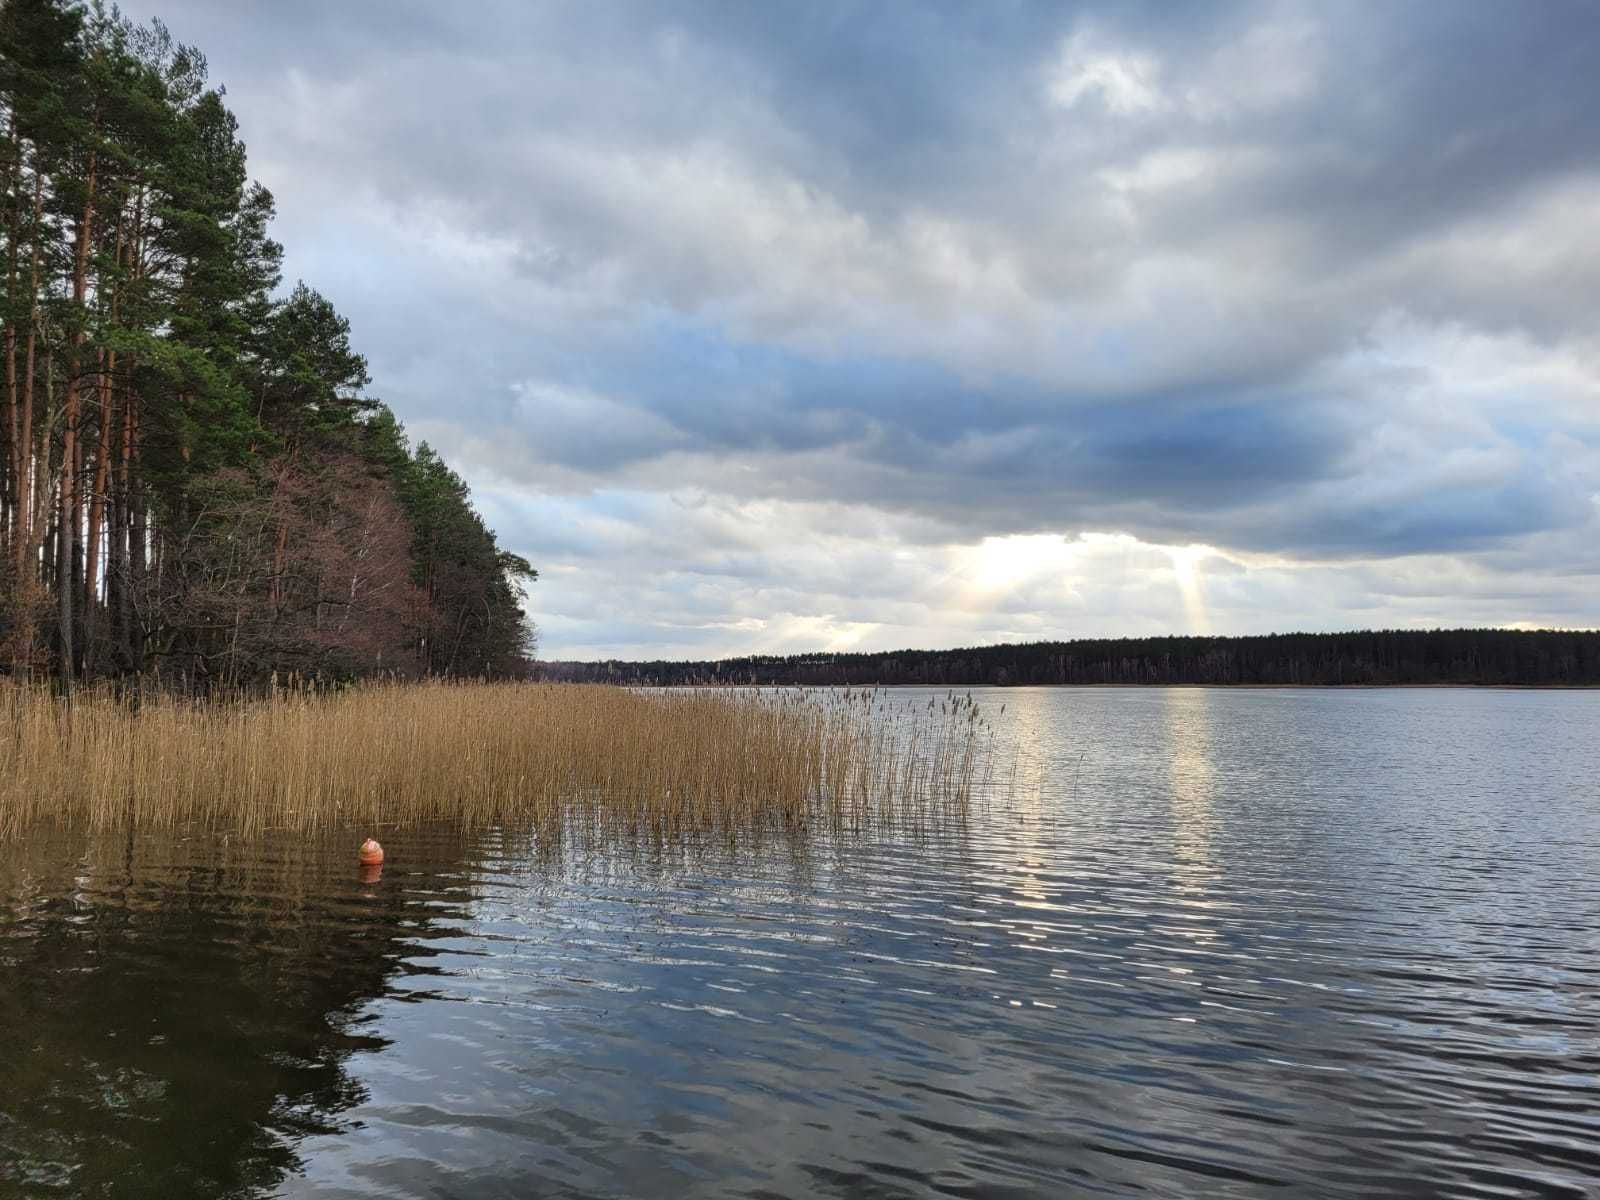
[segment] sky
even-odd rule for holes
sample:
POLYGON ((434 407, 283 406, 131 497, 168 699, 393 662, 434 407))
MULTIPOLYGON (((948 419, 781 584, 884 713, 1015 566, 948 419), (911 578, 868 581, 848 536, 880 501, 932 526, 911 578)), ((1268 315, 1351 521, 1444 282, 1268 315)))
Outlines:
POLYGON ((1248 3, 596 4, 413 0, 142 0, 125 8, 203 49, 239 120, 254 174, 276 194, 287 284, 303 278, 347 315, 381 397, 464 476, 500 541, 540 568, 529 597, 545 658, 701 658, 744 653, 949 646, 1089 636, 1481 625, 1600 626, 1600 120, 1600 8, 1585 2, 1248 3))

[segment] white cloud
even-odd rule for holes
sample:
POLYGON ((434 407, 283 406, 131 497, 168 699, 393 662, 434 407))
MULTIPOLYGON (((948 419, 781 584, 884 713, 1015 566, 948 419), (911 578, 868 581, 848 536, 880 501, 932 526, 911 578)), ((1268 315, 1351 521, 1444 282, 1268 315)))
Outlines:
POLYGON ((1062 47, 1059 60, 1047 79, 1047 89, 1052 102, 1063 108, 1072 109, 1089 100, 1097 101, 1110 113, 1117 116, 1133 116, 1160 111, 1168 103, 1161 89, 1161 64, 1154 56, 1133 50, 1112 48, 1088 30, 1079 30, 1066 39, 1062 47))

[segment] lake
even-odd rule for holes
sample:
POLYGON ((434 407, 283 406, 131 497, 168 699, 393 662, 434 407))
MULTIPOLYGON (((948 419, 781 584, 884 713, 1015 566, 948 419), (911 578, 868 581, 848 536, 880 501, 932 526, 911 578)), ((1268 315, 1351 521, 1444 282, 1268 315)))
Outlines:
POLYGON ((273 839, 245 846, 196 837, 39 835, 0 847, 0 1196, 1144 1196, 1585 1196, 1600 1186, 1600 693, 1469 690, 1014 689, 973 692, 993 724, 998 771, 965 820, 847 837, 813 834, 682 843, 544 845, 520 831, 385 830, 388 860, 378 880, 359 877, 354 838, 273 839))

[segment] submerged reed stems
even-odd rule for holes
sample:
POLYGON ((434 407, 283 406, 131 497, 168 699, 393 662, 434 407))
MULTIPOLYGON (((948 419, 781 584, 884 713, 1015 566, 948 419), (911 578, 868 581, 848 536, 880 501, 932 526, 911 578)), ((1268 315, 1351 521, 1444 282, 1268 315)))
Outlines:
POLYGON ((988 731, 971 700, 953 695, 926 709, 894 704, 880 693, 711 690, 643 692, 602 685, 437 683, 371 685, 340 692, 280 691, 265 699, 197 702, 172 698, 146 699, 136 705, 109 692, 82 691, 67 702, 38 687, 0 686, 0 839, 46 824, 101 829, 189 828, 252 835, 271 830, 372 829, 445 820, 468 826, 520 823, 647 829, 660 833, 824 824, 838 829, 914 821, 964 812, 984 768, 988 731))

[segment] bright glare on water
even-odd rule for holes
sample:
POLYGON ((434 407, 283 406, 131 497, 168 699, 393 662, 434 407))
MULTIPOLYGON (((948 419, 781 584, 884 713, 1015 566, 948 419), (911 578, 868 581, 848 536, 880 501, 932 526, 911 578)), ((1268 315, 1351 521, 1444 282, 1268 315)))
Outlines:
POLYGON ((0 847, 0 1196, 1265 1196, 1584 1196, 1600 1189, 1600 693, 1421 690, 1128 690, 978 691, 996 732, 997 780, 966 821, 911 832, 549 848, 514 830, 385 832, 389 861, 376 883, 359 879, 352 837, 217 846, 201 839, 43 836, 0 847))

